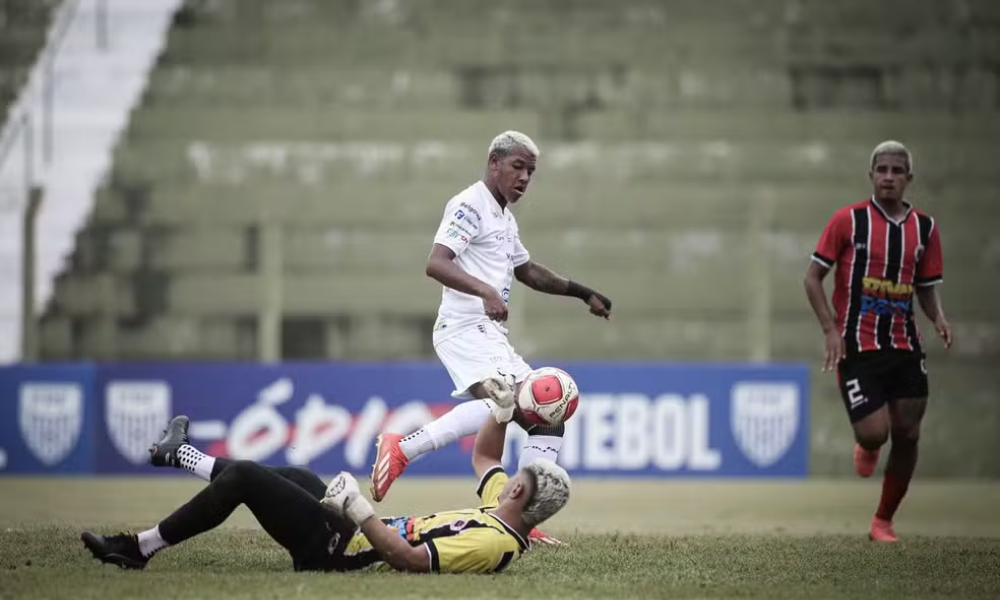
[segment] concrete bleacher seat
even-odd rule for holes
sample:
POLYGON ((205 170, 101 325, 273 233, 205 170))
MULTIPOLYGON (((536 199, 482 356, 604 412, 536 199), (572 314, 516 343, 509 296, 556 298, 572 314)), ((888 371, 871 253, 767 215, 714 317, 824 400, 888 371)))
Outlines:
POLYGON ((6 0, 0 3, 0 124, 7 120, 9 105, 16 100, 29 75, 31 67, 44 46, 46 33, 51 20, 53 8, 58 3, 54 0, 6 0))
MULTIPOLYGON (((115 156, 112 172, 79 239, 72 268, 61 280, 42 330, 47 357, 253 358, 262 293, 261 224, 280 223, 286 346, 296 357, 379 358, 426 356, 440 287, 424 276, 424 263, 446 200, 482 175, 488 140, 507 127, 536 136, 543 153, 532 189, 517 212, 523 239, 537 260, 606 292, 616 301, 611 324, 590 318, 578 300, 539 295, 517 286, 512 314, 512 339, 528 357, 742 359, 753 352, 752 302, 767 302, 771 354, 779 359, 818 355, 821 340, 800 281, 821 228, 836 208, 867 196, 866 167, 872 145, 888 137, 903 140, 916 152, 915 199, 938 218, 946 239, 947 307, 976 321, 994 322, 999 246, 993 209, 1000 120, 995 118, 997 81, 978 61, 993 48, 978 37, 947 55, 936 50, 959 39, 970 20, 957 3, 922 0, 892 9, 899 27, 884 35, 859 36, 877 26, 870 4, 783 0, 565 1, 544 8, 525 0, 485 8, 460 0, 418 1, 381 6, 304 0, 281 2, 223 0, 207 4, 176 28, 115 156), (865 84, 811 105, 829 83, 814 65, 854 66, 885 56, 884 93, 894 112, 868 105, 865 84), (947 69, 970 60, 970 74, 947 80, 947 69)), ((988 1, 962 3, 983 20, 995 10, 988 1)))

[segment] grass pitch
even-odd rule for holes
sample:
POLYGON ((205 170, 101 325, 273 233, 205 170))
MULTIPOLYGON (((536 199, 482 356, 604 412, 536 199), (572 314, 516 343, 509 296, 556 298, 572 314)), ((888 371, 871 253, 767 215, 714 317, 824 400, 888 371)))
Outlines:
MULTIPOLYGON (((126 572, 94 561, 78 540, 81 528, 108 532, 148 528, 204 485, 191 478, 166 477, 125 479, 0 479, 0 598, 46 599, 303 598, 587 598, 877 598, 881 600, 939 598, 1000 598, 1000 484, 915 481, 896 521, 903 542, 891 546, 867 542, 867 525, 878 499, 878 480, 812 480, 808 482, 733 482, 576 480, 570 505, 544 529, 568 542, 568 547, 535 549, 498 576, 460 576, 380 574, 307 574, 291 572, 288 555, 259 529, 243 507, 222 528, 158 554, 144 572, 126 572)), ((377 509, 381 515, 420 513, 475 504, 472 480, 403 479, 377 509)))

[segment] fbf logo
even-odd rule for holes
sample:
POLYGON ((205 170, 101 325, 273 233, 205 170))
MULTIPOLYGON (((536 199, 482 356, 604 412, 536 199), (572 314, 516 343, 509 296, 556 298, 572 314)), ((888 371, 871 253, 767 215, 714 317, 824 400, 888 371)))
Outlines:
POLYGON ((738 447, 751 462, 762 468, 769 467, 783 458, 795 440, 798 432, 800 401, 798 388, 794 384, 778 383, 745 382, 734 385, 731 394, 731 411, 730 420, 733 435, 738 447))
POLYGON ((145 464, 148 458, 148 448, 162 436, 162 431, 171 417, 171 397, 169 385, 161 381, 118 381, 109 383, 106 390, 106 407, 105 416, 108 434, 111 441, 120 454, 133 464, 145 464))
POLYGON ((50 467, 56 465, 68 456, 78 443, 83 423, 83 393, 78 385, 67 383, 25 383, 20 387, 19 402, 19 424, 22 436, 29 451, 43 464, 50 467))

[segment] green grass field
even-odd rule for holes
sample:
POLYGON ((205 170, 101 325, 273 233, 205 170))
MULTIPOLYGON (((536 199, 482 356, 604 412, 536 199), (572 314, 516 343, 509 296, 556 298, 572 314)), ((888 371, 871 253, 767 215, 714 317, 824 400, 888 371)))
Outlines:
MULTIPOLYGON (((104 532, 149 528, 203 485, 192 478, 167 477, 124 479, 0 479, 0 598, 36 599, 137 598, 249 598, 300 599, 429 597, 434 598, 763 598, 994 599, 1000 597, 1000 483, 916 481, 897 518, 898 545, 879 545, 866 541, 867 525, 878 498, 879 481, 813 480, 806 482, 729 482, 576 480, 570 505, 544 529, 569 543, 568 547, 535 549, 498 576, 293 573, 286 553, 256 527, 251 514, 242 507, 224 527, 159 554, 143 572, 126 572, 94 561, 78 541, 81 528, 92 528, 104 532)), ((382 515, 420 513, 475 504, 471 480, 402 479, 378 510, 382 515)))

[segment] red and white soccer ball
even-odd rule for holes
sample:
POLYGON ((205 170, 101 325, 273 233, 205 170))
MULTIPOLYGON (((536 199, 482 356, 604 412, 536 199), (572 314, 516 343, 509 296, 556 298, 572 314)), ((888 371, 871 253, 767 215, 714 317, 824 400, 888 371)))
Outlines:
POLYGON ((529 423, 545 426, 557 426, 570 418, 576 410, 579 402, 579 393, 576 381, 566 372, 553 366, 533 370, 523 382, 517 396, 517 404, 524 417, 529 423))

